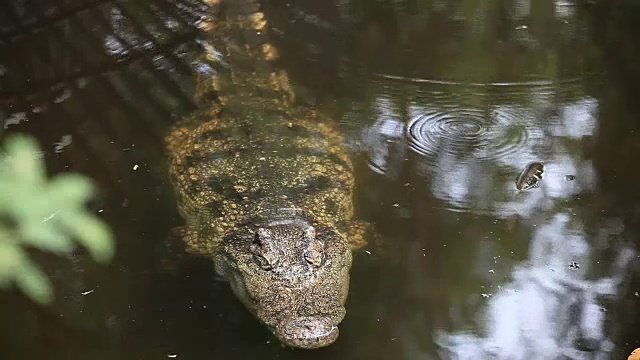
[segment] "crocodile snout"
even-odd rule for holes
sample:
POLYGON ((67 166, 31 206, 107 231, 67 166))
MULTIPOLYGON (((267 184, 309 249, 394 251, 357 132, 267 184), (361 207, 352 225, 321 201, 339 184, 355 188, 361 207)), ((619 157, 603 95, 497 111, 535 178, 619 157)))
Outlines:
POLYGON ((298 348, 311 349, 327 346, 333 343, 338 337, 339 331, 337 325, 333 324, 328 318, 320 317, 297 317, 299 318, 288 319, 284 320, 276 330, 276 336, 284 343, 290 346, 298 348))

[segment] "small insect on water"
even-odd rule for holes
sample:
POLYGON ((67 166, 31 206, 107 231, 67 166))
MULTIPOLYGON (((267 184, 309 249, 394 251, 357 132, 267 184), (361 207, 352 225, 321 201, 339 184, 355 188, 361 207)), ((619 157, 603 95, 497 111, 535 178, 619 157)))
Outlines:
POLYGON ((539 187, 539 183, 542 179, 542 177, 544 170, 544 164, 541 162, 533 162, 528 164, 524 170, 520 174, 516 180, 516 188, 519 190, 527 190, 539 187))

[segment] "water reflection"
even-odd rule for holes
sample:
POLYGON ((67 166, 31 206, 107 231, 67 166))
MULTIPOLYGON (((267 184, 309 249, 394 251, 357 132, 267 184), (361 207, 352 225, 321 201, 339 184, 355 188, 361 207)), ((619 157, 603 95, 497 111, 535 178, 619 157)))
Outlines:
MULTIPOLYGON (((579 63, 580 53, 562 55, 555 65, 537 56, 553 42, 530 11, 533 5, 524 0, 512 20, 515 24, 509 42, 522 45, 525 53, 534 55, 526 62, 506 64, 501 70, 499 59, 475 48, 473 55, 454 57, 458 62, 431 75, 433 65, 442 54, 416 54, 421 50, 417 42, 404 42, 403 52, 423 57, 421 66, 405 58, 394 57, 394 66, 373 63, 376 72, 366 91, 367 105, 347 112, 344 120, 357 118, 370 124, 362 133, 370 169, 405 188, 397 213, 411 219, 414 239, 405 239, 409 246, 400 256, 406 259, 420 259, 414 253, 436 251, 444 263, 425 267, 412 260, 405 277, 414 288, 431 285, 433 296, 426 290, 401 290, 407 304, 416 296, 447 315, 425 314, 420 306, 414 306, 415 314, 398 313, 396 332, 403 335, 403 353, 406 358, 426 358, 431 340, 440 359, 529 359, 536 358, 609 359, 617 345, 615 335, 620 331, 616 306, 627 293, 637 255, 629 233, 620 226, 621 218, 602 219, 597 215, 599 180, 593 162, 593 139, 598 137, 601 102, 586 88, 593 74, 577 67, 572 69, 558 64, 579 63), (532 162, 544 162, 544 175, 538 186, 525 191, 516 190, 515 179, 532 162), (478 57, 495 63, 481 62, 485 73, 457 71, 476 67, 478 57), (464 259, 472 264, 468 273, 446 262, 462 263, 464 259), (446 273, 430 280, 424 273, 446 273), (437 251, 438 246, 457 250, 437 251), (460 65, 473 58, 474 64, 460 65), (538 72, 547 65, 550 72, 538 72)), ((579 35, 581 25, 575 21, 575 7, 564 2, 556 4, 556 26, 563 29, 559 42, 579 35)))
MULTIPOLYGON (((60 301, 44 316, 16 297, 8 305, 11 322, 25 325, 4 330, 18 358, 167 358, 265 358, 434 359, 614 358, 613 348, 626 349, 620 333, 636 342, 634 318, 636 283, 630 283, 638 253, 632 244, 637 241, 637 137, 637 90, 605 83, 605 91, 594 91, 591 74, 602 71, 603 58, 632 88, 634 63, 640 53, 629 51, 617 56, 621 45, 638 46, 628 34, 638 23, 615 18, 606 27, 571 1, 372 1, 342 0, 337 2, 259 1, 269 25, 265 27, 280 56, 278 62, 313 95, 336 96, 336 114, 347 129, 359 134, 352 149, 365 152, 358 175, 360 188, 359 211, 376 220, 383 239, 356 255, 342 339, 324 351, 301 354, 284 349, 244 310, 225 284, 215 281, 208 265, 184 257, 180 248, 171 253, 182 262, 171 274, 158 272, 156 246, 166 241, 171 227, 177 224, 174 201, 165 183, 161 140, 165 127, 199 104, 192 97, 196 77, 213 76, 223 65, 224 54, 199 37, 199 30, 216 31, 209 7, 198 0, 117 2, 73 1, 16 1, 0 5, 0 113, 3 129, 35 133, 49 150, 44 154, 54 172, 69 169, 88 173, 105 191, 94 207, 108 218, 119 239, 119 257, 110 270, 97 269, 74 255, 68 269, 54 266, 60 301), (531 161, 544 161, 544 176, 538 188, 517 192, 514 179, 531 161), (589 38, 612 38, 608 47, 599 48, 589 38), (627 60, 627 66, 617 66, 618 56, 627 60)), ((197 108, 208 117, 210 108, 197 108)))
MULTIPOLYGON (((617 332, 608 315, 624 292, 630 268, 637 251, 625 246, 617 247, 615 259, 605 271, 606 276, 594 276, 593 268, 601 257, 595 253, 592 245, 595 241, 584 232, 577 229, 575 216, 565 213, 558 213, 535 228, 530 246, 528 260, 514 267, 508 282, 495 286, 495 293, 483 294, 488 300, 472 321, 476 321, 481 329, 477 334, 462 331, 466 324, 455 324, 453 331, 438 333, 436 341, 440 347, 443 358, 458 359, 492 358, 499 359, 554 359, 562 356, 572 359, 604 359, 615 348, 610 335, 617 332)), ((614 235, 619 230, 602 228, 607 234, 614 235)))
POLYGON ((576 95, 582 83, 569 81, 551 85, 539 86, 513 85, 480 92, 471 84, 471 91, 461 85, 453 87, 448 84, 441 84, 417 87, 389 81, 376 88, 383 89, 374 102, 374 122, 364 131, 363 141, 368 147, 370 164, 377 172, 396 171, 406 165, 403 161, 405 151, 410 150, 414 153, 411 172, 419 177, 414 180, 429 186, 431 194, 442 201, 444 206, 453 209, 492 213, 504 218, 516 214, 526 217, 538 208, 550 206, 549 199, 568 199, 584 191, 592 190, 597 182, 590 159, 583 157, 583 144, 587 144, 595 134, 595 115, 599 106, 593 97, 576 95), (516 177, 527 165, 540 160, 545 163, 545 177, 536 191, 518 192, 514 184, 516 177), (404 97, 405 108, 394 113, 389 96, 404 97), (565 175, 575 175, 575 181, 568 182, 565 175))
POLYGON ((398 175, 399 168, 405 156, 406 150, 406 143, 404 134, 405 130, 405 125, 391 107, 387 100, 381 97, 376 104, 376 118, 371 126, 364 130, 362 136, 362 142, 369 158, 368 163, 371 170, 379 174, 389 176, 395 179, 398 175))

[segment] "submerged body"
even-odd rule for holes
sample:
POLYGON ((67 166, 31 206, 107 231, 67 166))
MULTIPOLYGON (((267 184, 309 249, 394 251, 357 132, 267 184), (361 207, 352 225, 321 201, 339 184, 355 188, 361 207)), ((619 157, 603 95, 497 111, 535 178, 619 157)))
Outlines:
POLYGON ((344 304, 347 296, 351 261, 351 245, 359 239, 363 224, 352 220, 353 213, 352 200, 353 183, 352 166, 337 136, 327 127, 310 121, 310 112, 303 118, 290 118, 291 113, 283 112, 267 120, 246 118, 211 120, 191 130, 177 128, 169 138, 169 144, 174 150, 170 158, 170 175, 176 189, 180 211, 188 223, 185 239, 189 251, 203 255, 213 260, 217 272, 229 281, 234 292, 251 312, 271 329, 282 342, 295 347, 312 348, 331 344, 338 336, 337 326, 345 315, 344 304))
MULTIPOLYGON (((331 344, 338 336, 338 325, 345 315, 344 305, 348 291, 352 248, 363 245, 362 236, 367 225, 353 219, 353 168, 341 138, 328 121, 308 108, 292 105, 282 96, 283 90, 275 85, 282 74, 237 73, 233 77, 233 92, 221 94, 222 110, 212 102, 209 114, 203 119, 189 119, 174 129, 167 138, 170 177, 176 191, 179 209, 186 221, 185 241, 188 251, 204 256, 212 260, 217 273, 229 281, 231 288, 244 305, 286 345, 302 348, 316 348, 331 344)), ((205 80, 200 89, 215 87, 214 80, 205 80)), ((252 14, 248 19, 260 18, 252 14)), ((237 45, 229 49, 243 49, 237 45)))

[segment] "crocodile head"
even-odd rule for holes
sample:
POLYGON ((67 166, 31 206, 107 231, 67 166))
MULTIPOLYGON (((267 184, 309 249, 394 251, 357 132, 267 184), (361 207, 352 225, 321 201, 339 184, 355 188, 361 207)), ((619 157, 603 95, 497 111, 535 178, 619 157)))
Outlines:
POLYGON ((352 255, 344 237, 329 228, 311 226, 307 221, 300 219, 271 221, 224 240, 224 250, 220 252, 216 261, 217 271, 228 279, 234 292, 251 312, 272 331, 283 344, 299 348, 316 348, 326 346, 334 342, 338 336, 338 325, 345 315, 344 304, 347 296, 352 255))

